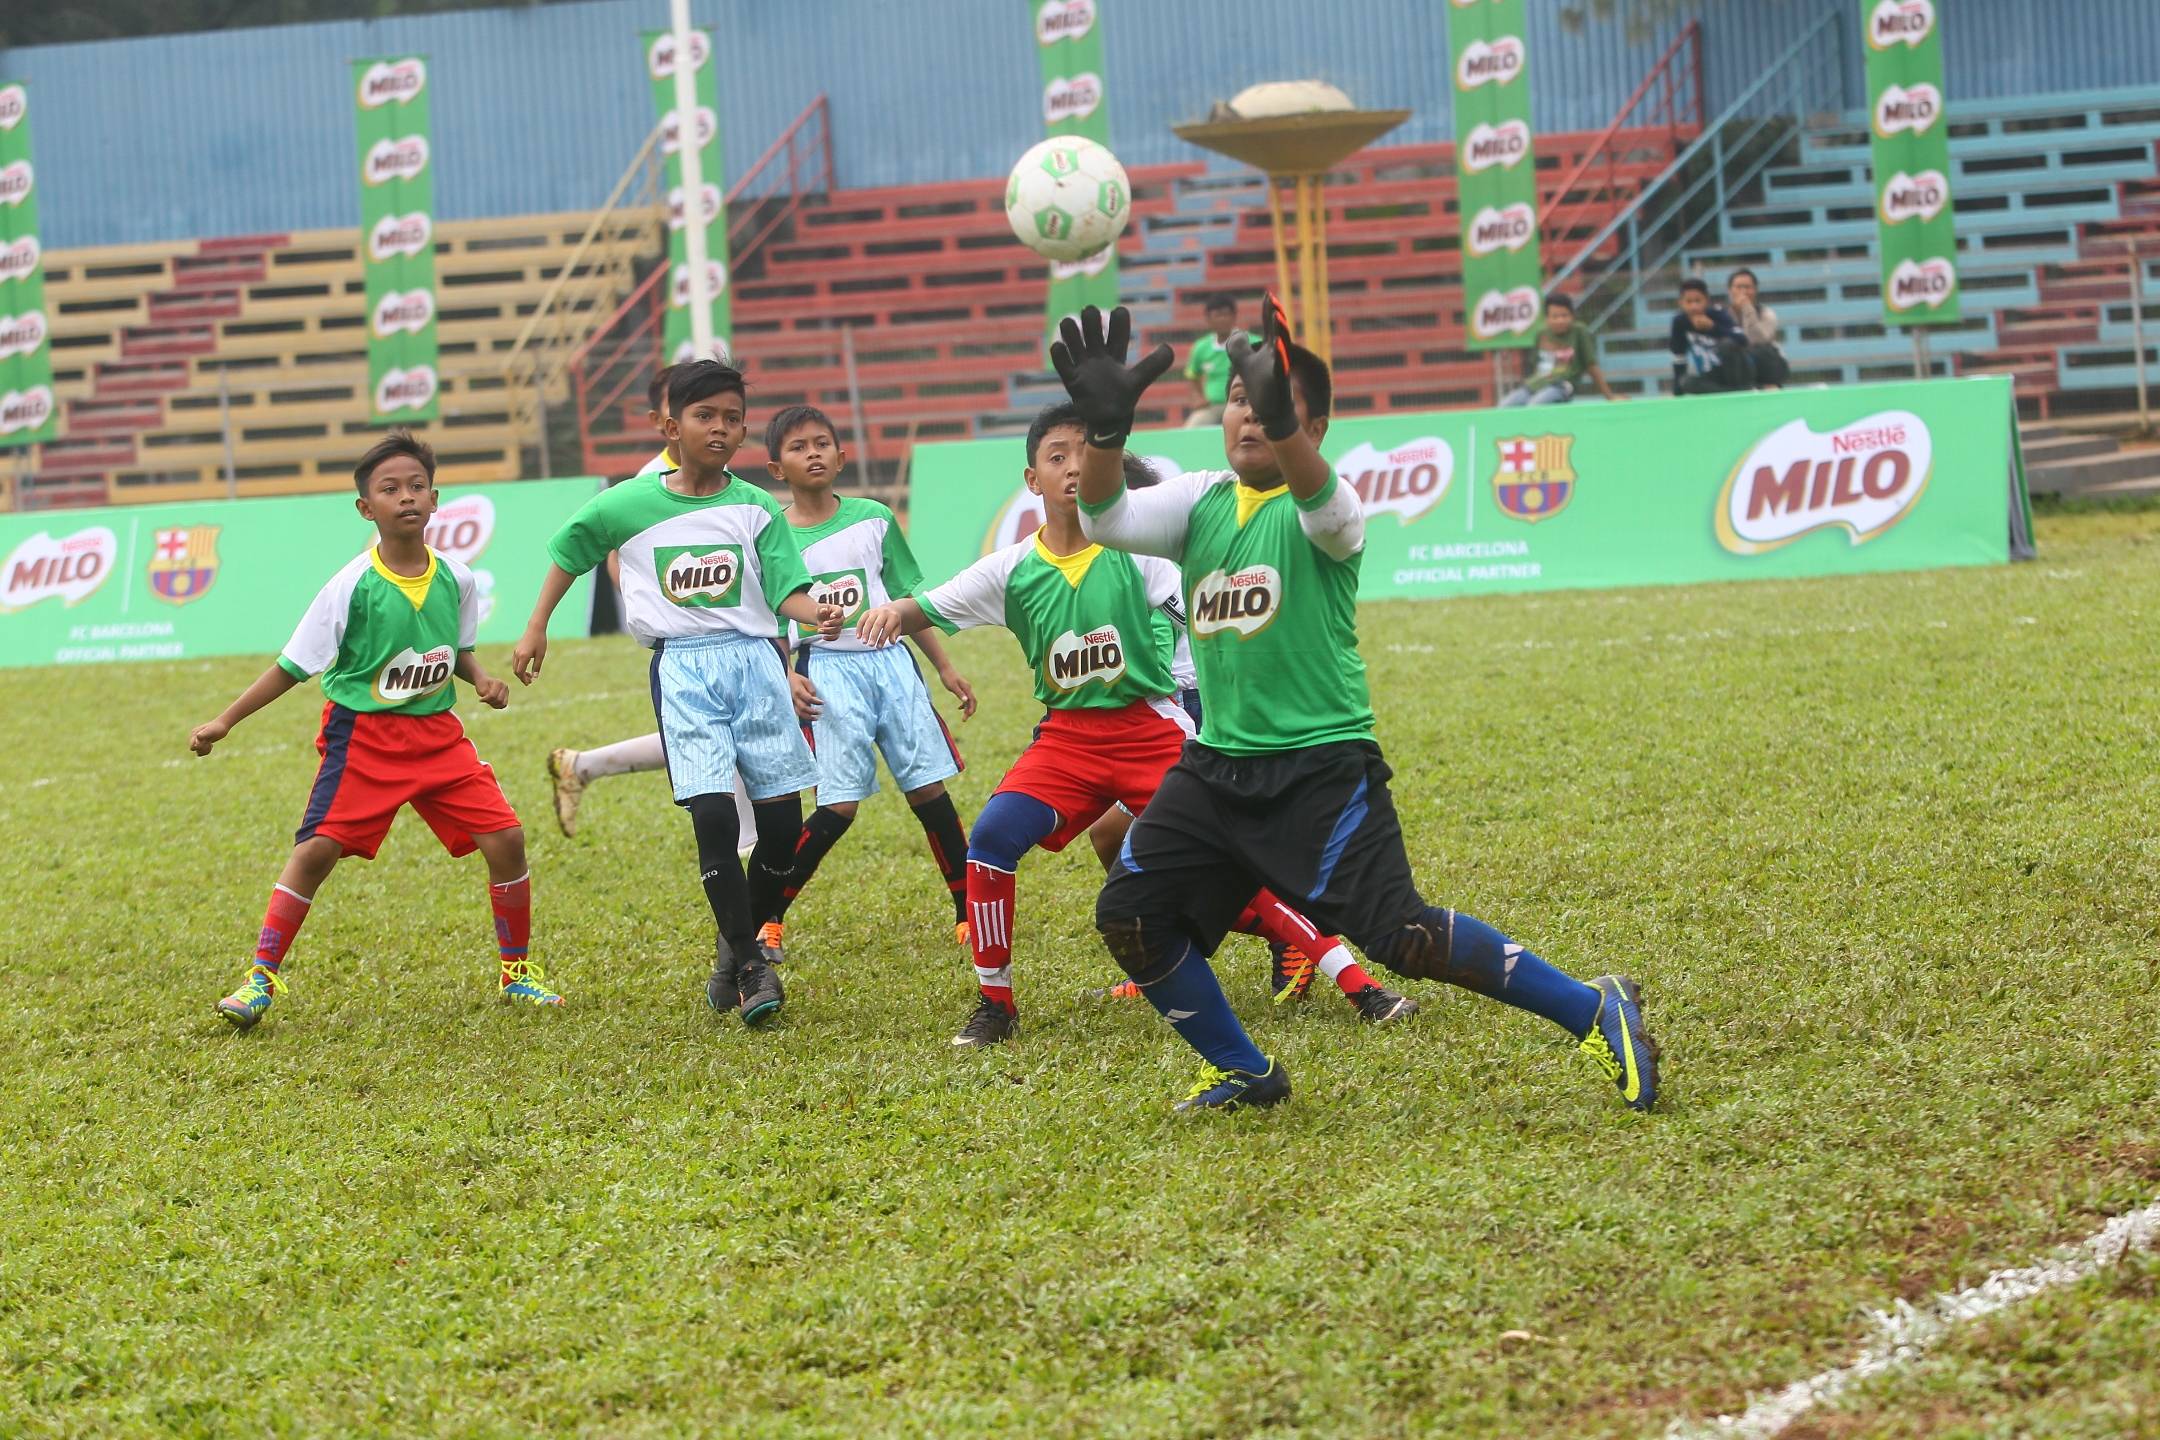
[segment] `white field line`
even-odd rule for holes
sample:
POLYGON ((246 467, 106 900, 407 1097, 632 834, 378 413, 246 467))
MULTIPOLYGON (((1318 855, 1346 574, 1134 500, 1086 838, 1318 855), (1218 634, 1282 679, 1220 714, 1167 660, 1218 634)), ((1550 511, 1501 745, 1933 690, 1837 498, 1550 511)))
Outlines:
POLYGON ((1918 1307, 1901 1299, 1890 1309, 1869 1314, 1876 1336, 1847 1365, 1826 1371, 1754 1400, 1743 1414, 1704 1421, 1676 1421, 1667 1429, 1666 1440, 1771 1440, 1813 1407, 1831 1400, 1855 1384, 1915 1362, 1954 1329, 2033 1298, 2050 1289, 2083 1282, 2131 1254, 2151 1249, 2160 1239, 2160 1201, 2111 1220, 2098 1233, 2034 1266, 1998 1271, 1972 1287, 1940 1294, 1918 1307))

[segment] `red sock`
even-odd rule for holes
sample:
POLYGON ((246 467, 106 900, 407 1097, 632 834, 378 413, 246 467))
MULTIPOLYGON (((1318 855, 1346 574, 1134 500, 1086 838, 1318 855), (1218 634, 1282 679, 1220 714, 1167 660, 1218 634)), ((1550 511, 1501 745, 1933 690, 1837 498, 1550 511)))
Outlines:
POLYGON ((1012 921, 1014 916, 1016 875, 976 861, 967 862, 966 887, 971 951, 982 995, 1008 1012, 1015 1012, 1010 966, 1012 921))
POLYGON ((311 900, 280 884, 275 884, 259 934, 255 955, 255 963, 275 973, 280 967, 311 906, 311 900))
POLYGON ((1309 920, 1263 888, 1233 926, 1238 932, 1259 935, 1273 943, 1297 948, 1327 971, 1347 996, 1373 983, 1336 936, 1321 933, 1309 920), (1339 964, 1333 957, 1341 950, 1339 964))
POLYGON ((529 950, 531 914, 530 872, 509 883, 490 883, 489 892, 502 963, 506 973, 514 963, 525 959, 529 950))

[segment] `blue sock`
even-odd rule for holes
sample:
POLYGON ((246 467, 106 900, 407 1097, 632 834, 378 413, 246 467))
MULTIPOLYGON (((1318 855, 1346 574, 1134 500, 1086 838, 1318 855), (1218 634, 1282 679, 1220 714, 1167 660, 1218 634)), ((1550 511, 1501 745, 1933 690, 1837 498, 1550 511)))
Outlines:
MULTIPOLYGON (((1601 999, 1598 989, 1563 973, 1481 920, 1460 912, 1453 912, 1451 968, 1468 988, 1552 1021, 1579 1039, 1584 1036, 1595 1022, 1601 999)), ((1428 917, 1435 923, 1449 912, 1428 910, 1428 917)))
POLYGON ((1142 993, 1187 1043, 1214 1067, 1257 1074, 1266 1072, 1269 1060, 1255 1047, 1233 1013, 1207 960, 1187 941, 1185 954, 1168 976, 1143 988, 1142 993))

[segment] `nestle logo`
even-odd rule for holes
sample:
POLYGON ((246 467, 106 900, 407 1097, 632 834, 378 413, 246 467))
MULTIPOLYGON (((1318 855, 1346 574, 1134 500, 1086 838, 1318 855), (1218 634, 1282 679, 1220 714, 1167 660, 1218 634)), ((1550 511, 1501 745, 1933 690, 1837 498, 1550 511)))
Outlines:
POLYGON ((421 59, 411 58, 393 62, 377 61, 363 73, 359 94, 359 104, 370 109, 393 103, 403 104, 418 96, 426 86, 426 65, 421 59))
POLYGON ((1886 531, 1912 509, 1932 475, 1932 437, 1925 423, 1911 412, 1892 411, 1867 416, 1827 434, 1813 431, 1804 420, 1791 421, 1757 442, 1733 469, 1719 498, 1714 527, 1723 546, 1737 554, 1755 554, 1778 548, 1820 528, 1843 527, 1855 546, 1886 531))
POLYGON ((1474 174, 1496 167, 1511 167, 1521 162, 1531 151, 1531 134, 1528 124, 1520 120, 1510 120, 1496 126, 1481 123, 1472 129, 1464 145, 1462 159, 1463 167, 1474 174))
POLYGON ((1869 15, 1867 30, 1868 43, 1872 49, 1884 50, 1898 44, 1917 47, 1933 33, 1936 18, 1932 0, 1879 0, 1869 15))
POLYGON ((431 223, 427 213, 415 211, 402 216, 393 215, 382 217, 370 233, 370 257, 376 261, 384 261, 401 255, 410 256, 422 253, 431 244, 431 223))
POLYGON ((426 170, 430 154, 429 144, 425 137, 414 135, 395 140, 385 139, 377 142, 368 152, 363 172, 365 183, 375 185, 416 178, 426 170))
POLYGON ((1529 203, 1519 202, 1500 209, 1488 206, 1480 210, 1472 217, 1466 236, 1467 247, 1473 256, 1484 257, 1503 251, 1519 250, 1535 238, 1537 231, 1536 216, 1529 203))
POLYGON ((1048 0, 1037 10, 1036 29, 1038 44, 1046 46, 1065 40, 1076 40, 1085 36, 1093 27, 1097 18, 1094 0, 1048 0))
POLYGON ((0 204, 12 206, 18 204, 28 197, 34 185, 34 175, 31 163, 27 160, 18 160, 0 168, 0 204))
POLYGON ((1889 308, 1899 312, 1918 307, 1939 307, 1956 293, 1957 282, 1954 264, 1947 258, 1937 256, 1918 263, 1909 259, 1900 261, 1892 272, 1886 302, 1889 308))
POLYGON ((1901 171, 1893 174, 1884 184, 1880 209, 1883 222, 1893 225, 1916 219, 1925 222, 1935 219, 1949 203, 1949 182, 1940 171, 1929 170, 1910 175, 1901 171))
POLYGON ((1896 85, 1886 86, 1877 100, 1873 120, 1875 134, 1886 139, 1901 133, 1925 134, 1942 115, 1943 103, 1939 88, 1922 82, 1909 88, 1896 85))
POLYGON ((20 279, 37 269, 41 254, 39 244, 35 236, 25 236, 0 250, 0 282, 20 279))
POLYGON ((1457 63, 1456 80, 1459 88, 1469 90, 1488 84, 1506 85, 1522 72, 1525 60, 1524 42, 1518 36, 1505 36, 1489 43, 1482 39, 1473 40, 1464 50, 1457 63))
POLYGON ((1051 125, 1085 119, 1100 106, 1102 98, 1102 81, 1098 75, 1088 72, 1068 78, 1060 77, 1051 81, 1044 91, 1043 112, 1045 123, 1051 125))
POLYGON ((27 114, 27 93, 21 84, 11 84, 0 88, 0 130, 12 130, 27 114))
POLYGON ((1534 287, 1524 286, 1508 291, 1489 291, 1478 299, 1472 308, 1470 326, 1473 335, 1480 340, 1491 340, 1507 334, 1526 334, 1535 324, 1541 309, 1541 297, 1534 287))

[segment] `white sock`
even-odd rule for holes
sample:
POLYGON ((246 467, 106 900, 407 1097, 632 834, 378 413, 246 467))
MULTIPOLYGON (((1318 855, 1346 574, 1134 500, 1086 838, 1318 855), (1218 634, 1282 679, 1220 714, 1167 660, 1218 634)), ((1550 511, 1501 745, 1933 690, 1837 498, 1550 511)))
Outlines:
POLYGON ((739 827, 738 856, 747 856, 756 845, 757 833, 755 813, 745 787, 738 776, 738 782, 734 792, 739 827))
POLYGON ((1344 944, 1338 943, 1325 954, 1317 959, 1317 963, 1320 969, 1329 980, 1336 981, 1344 969, 1355 962, 1355 958, 1344 944))
POLYGON ((605 776, 662 769, 665 765, 665 756, 660 734, 655 733, 590 750, 579 751, 573 768, 580 780, 588 782, 605 776))

